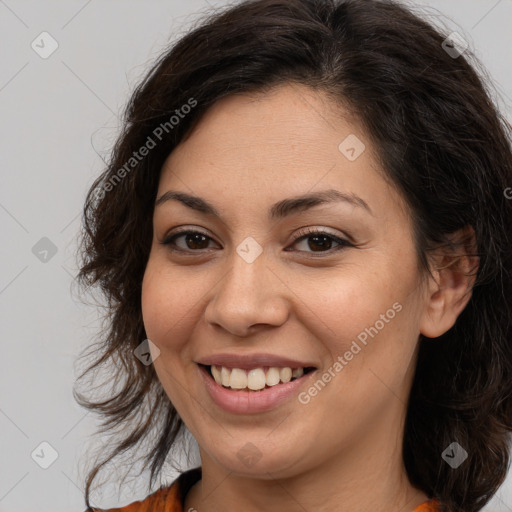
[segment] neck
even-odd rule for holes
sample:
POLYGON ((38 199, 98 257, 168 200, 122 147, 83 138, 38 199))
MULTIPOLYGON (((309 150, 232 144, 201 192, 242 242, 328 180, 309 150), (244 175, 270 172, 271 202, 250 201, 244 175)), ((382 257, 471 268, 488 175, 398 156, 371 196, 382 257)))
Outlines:
POLYGON ((401 451, 395 448, 402 445, 379 436, 379 429, 375 428, 371 433, 372 443, 368 443, 368 436, 362 436, 358 442, 348 443, 345 449, 336 453, 328 460, 306 470, 290 474, 290 469, 280 474, 267 467, 253 477, 241 476, 234 471, 226 471, 201 450, 202 478, 188 493, 185 500, 185 511, 192 509, 202 512, 217 512, 228 508, 253 512, 264 510, 268 512, 303 512, 310 509, 319 512, 387 512, 394 509, 403 512, 413 512, 417 506, 428 500, 427 495, 410 484, 401 461, 401 451))

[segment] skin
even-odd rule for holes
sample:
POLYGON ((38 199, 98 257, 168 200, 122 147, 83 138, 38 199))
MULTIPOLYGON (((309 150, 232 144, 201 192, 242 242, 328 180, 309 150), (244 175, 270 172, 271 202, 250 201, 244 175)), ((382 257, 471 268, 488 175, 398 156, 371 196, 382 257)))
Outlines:
MULTIPOLYGON (((142 309, 146 333, 162 352, 153 364, 162 386, 200 447, 202 478, 186 495, 185 508, 205 512, 228 510, 280 512, 411 511, 429 498, 409 483, 402 461, 403 424, 416 361, 419 334, 434 338, 449 330, 469 299, 470 282, 460 274, 470 264, 463 259, 425 280, 417 261, 408 209, 398 192, 382 177, 371 141, 359 124, 319 91, 288 83, 263 94, 228 96, 211 107, 188 138, 171 153, 162 169, 157 198, 169 190, 185 192, 207 200, 220 212, 220 218, 196 211, 173 199, 155 208, 153 243, 143 282, 142 309), (372 326, 397 302, 403 307, 306 406, 294 397, 272 411, 251 415, 227 413, 212 402, 199 375, 195 360, 220 352, 246 353, 267 352, 315 362, 319 379, 366 327, 372 326), (322 204, 271 221, 266 212, 278 200, 331 188, 361 197, 373 212, 345 201, 322 204), (311 237, 293 242, 306 225, 352 241, 353 246, 318 249, 311 237), (199 230, 211 238, 201 243, 182 236, 174 242, 185 251, 175 252, 161 242, 179 226, 199 230), (350 134, 355 134, 367 148, 355 161, 349 161, 337 147, 350 134), (235 250, 250 235, 264 251, 253 263, 247 263, 235 250), (262 456, 249 468, 236 454, 250 441, 262 456)), ((433 255, 437 265, 447 267, 447 256, 433 255)))

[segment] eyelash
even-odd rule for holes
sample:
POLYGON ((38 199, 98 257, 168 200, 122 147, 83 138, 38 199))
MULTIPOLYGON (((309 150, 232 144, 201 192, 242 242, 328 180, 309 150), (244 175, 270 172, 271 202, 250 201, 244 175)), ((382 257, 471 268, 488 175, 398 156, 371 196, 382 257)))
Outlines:
MULTIPOLYGON (((331 254, 336 251, 341 250, 347 247, 355 247, 348 240, 338 237, 328 232, 312 228, 304 228, 293 241, 292 245, 293 245, 305 239, 315 236, 326 236, 338 244, 338 246, 324 251, 300 251, 298 252, 309 253, 315 256, 323 254, 331 254)), ((186 253, 202 252, 209 249, 201 249, 197 250, 187 249, 182 249, 172 245, 176 239, 182 236, 190 234, 198 234, 210 239, 210 240, 214 240, 210 237, 201 231, 187 229, 185 228, 174 233, 168 236, 160 243, 163 245, 168 245, 171 251, 186 253)))

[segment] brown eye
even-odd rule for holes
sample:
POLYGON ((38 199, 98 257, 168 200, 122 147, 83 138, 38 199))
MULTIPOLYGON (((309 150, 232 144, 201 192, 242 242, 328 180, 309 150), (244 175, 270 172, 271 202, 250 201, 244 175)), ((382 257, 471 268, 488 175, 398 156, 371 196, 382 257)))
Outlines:
POLYGON ((309 230, 304 234, 296 238, 293 245, 301 243, 303 244, 303 248, 298 251, 304 252, 323 253, 335 251, 353 245, 346 240, 324 231, 314 230, 309 230), (333 242, 335 245, 333 248, 333 242))
POLYGON ((332 247, 333 238, 326 235, 316 235, 314 236, 309 236, 304 239, 308 241, 308 247, 313 251, 319 251, 328 250, 332 247))
POLYGON ((195 251, 205 249, 207 249, 209 242, 213 240, 208 236, 201 232, 195 231, 183 231, 166 237, 164 241, 161 241, 162 245, 169 245, 172 250, 185 251, 195 251), (183 239, 183 242, 177 243, 177 241, 183 239))
POLYGON ((192 233, 184 235, 185 239, 185 243, 189 249, 202 249, 207 248, 208 244, 207 237, 199 233, 192 233))

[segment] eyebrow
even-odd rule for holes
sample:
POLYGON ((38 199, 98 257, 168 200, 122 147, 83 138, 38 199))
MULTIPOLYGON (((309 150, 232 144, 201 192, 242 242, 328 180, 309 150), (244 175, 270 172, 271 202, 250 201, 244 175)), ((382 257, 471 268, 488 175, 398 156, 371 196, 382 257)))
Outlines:
MULTIPOLYGON (((344 193, 334 189, 326 190, 285 199, 278 202, 271 206, 268 213, 270 219, 278 219, 283 218, 297 212, 304 211, 318 205, 336 202, 345 202, 363 209, 372 215, 374 215, 368 204, 361 198, 355 194, 344 193)), ((202 198, 183 192, 169 190, 166 192, 155 201, 155 208, 175 199, 190 208, 205 214, 214 216, 221 217, 217 209, 211 204, 202 198)))

